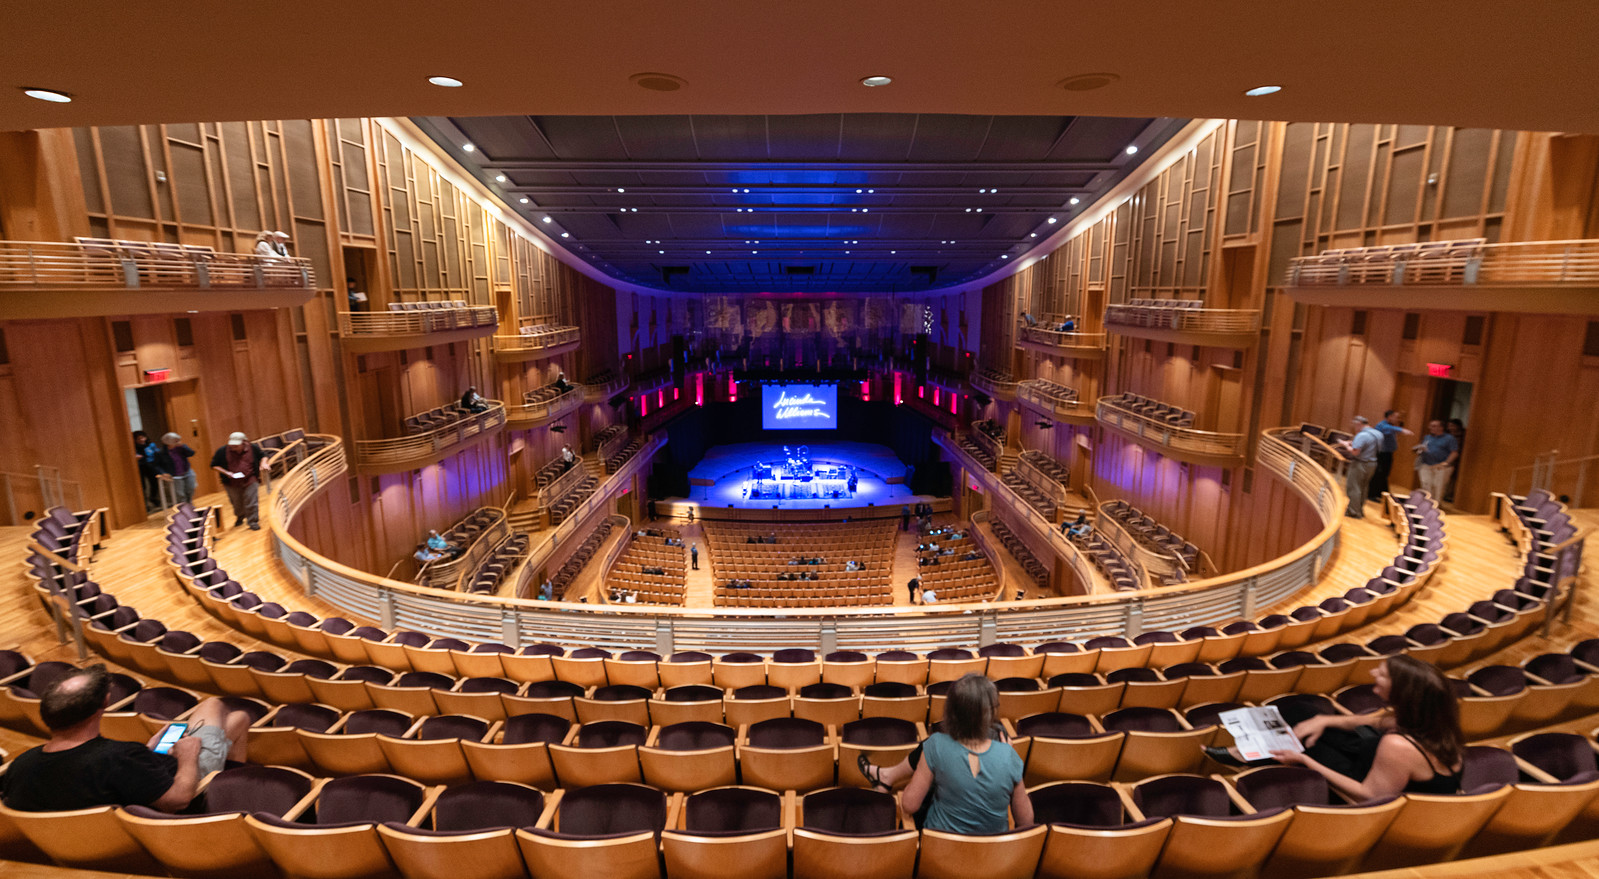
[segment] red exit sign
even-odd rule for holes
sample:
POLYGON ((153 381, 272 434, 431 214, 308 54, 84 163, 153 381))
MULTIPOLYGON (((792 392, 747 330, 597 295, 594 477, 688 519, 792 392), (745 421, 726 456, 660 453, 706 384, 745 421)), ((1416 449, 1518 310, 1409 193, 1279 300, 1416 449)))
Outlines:
POLYGON ((162 368, 156 369, 145 370, 144 375, 146 383, 161 383, 169 380, 171 373, 171 368, 162 368))
POLYGON ((1452 377, 1452 371, 1454 367, 1452 364, 1434 363, 1430 361, 1427 365, 1428 373, 1429 377, 1448 378, 1452 377))

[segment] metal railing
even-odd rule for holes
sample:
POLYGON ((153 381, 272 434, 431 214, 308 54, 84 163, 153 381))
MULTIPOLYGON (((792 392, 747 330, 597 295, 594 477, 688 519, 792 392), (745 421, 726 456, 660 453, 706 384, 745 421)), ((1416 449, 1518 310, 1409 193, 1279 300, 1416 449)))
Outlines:
POLYGON ((0 241, 0 289, 125 289, 186 290, 280 288, 314 290, 314 279, 310 259, 216 252, 210 248, 172 244, 104 240, 93 242, 52 242, 0 241))
POLYGON ((1067 507, 1072 505, 1070 490, 1067 486, 1038 466, 1036 462, 1029 458, 1029 453, 1025 452, 1018 458, 1013 473, 1047 496, 1056 506, 1067 507))
POLYGON ((587 383, 583 385, 585 402, 594 402, 605 401, 627 390, 631 384, 630 378, 623 376, 616 376, 604 382, 596 383, 587 383))
POLYGON ((980 390, 994 397, 1006 399, 1015 399, 1019 382, 1012 380, 1007 380, 988 375, 980 371, 974 371, 968 377, 968 381, 973 388, 980 390))
POLYGON ((1289 263, 1287 286, 1411 285, 1524 286, 1599 286, 1599 239, 1490 243, 1475 239, 1328 251, 1318 255, 1295 258, 1289 263))
POLYGON ((1158 578, 1172 576, 1183 578, 1187 576, 1187 565, 1174 553, 1153 547, 1136 535, 1127 525, 1106 512, 1102 504, 1096 516, 1096 523, 1100 533, 1126 557, 1135 562, 1146 572, 1158 578))
POLYGON ((1107 306, 1103 322, 1110 327, 1142 327, 1175 330, 1184 332, 1232 334, 1258 332, 1261 313, 1257 310, 1214 309, 1202 308, 1181 308, 1168 305, 1140 305, 1119 304, 1107 306))
POLYGON ((537 509, 544 510, 569 493, 591 475, 582 460, 574 460, 574 464, 553 481, 537 489, 536 497, 537 509))
MULTIPOLYGON (((558 419, 578 409, 586 399, 582 386, 574 385, 566 391, 553 398, 537 403, 525 402, 516 406, 508 407, 507 416, 508 421, 521 425, 535 424, 558 419)), ((529 392, 529 396, 538 392, 529 392)))
POLYGON ((1050 385, 1039 379, 1034 379, 1019 383, 1017 399, 1025 405, 1030 405, 1045 414, 1065 417, 1094 418, 1094 404, 1053 390, 1050 385))
POLYGON ((1583 508, 1585 495, 1589 485, 1590 467, 1599 468, 1599 455, 1594 455, 1560 460, 1557 449, 1536 457, 1533 464, 1515 468, 1511 473, 1509 481, 1509 494, 1523 497, 1532 490, 1544 489, 1574 508, 1583 508))
POLYGON ((1138 413, 1101 398, 1096 405, 1096 418, 1103 423, 1113 426, 1147 441, 1151 445, 1200 454, 1219 456, 1242 456, 1245 449, 1245 435, 1215 432, 1175 426, 1138 413))
MULTIPOLYGON (((307 501, 345 471, 343 448, 336 440, 308 457, 279 482, 264 508, 280 559, 312 595, 389 628, 404 627, 435 635, 519 645, 541 641, 663 651, 702 649, 718 653, 743 648, 765 653, 785 647, 882 650, 890 647, 924 651, 950 645, 1080 639, 1101 634, 1133 636, 1151 628, 1174 630, 1250 617, 1312 585, 1336 546, 1344 497, 1330 475, 1302 453, 1267 432, 1258 445, 1257 468, 1283 481, 1318 511, 1325 525, 1315 537, 1290 553, 1253 568, 1180 586, 1103 595, 1021 601, 992 606, 831 608, 817 610, 734 608, 670 608, 629 605, 607 607, 456 594, 425 589, 352 569, 320 556, 290 534, 294 518, 307 501)), ((576 514, 535 550, 529 564, 536 566, 595 509, 576 514)), ((665 440, 657 436, 630 465, 646 460, 665 440)), ((601 492, 584 505, 608 503, 610 495, 601 492)), ((626 482, 608 479, 607 489, 626 482)))
POLYGON ((0 493, 4 494, 8 517, 6 524, 16 526, 28 524, 22 517, 23 512, 43 512, 57 506, 65 506, 73 511, 85 510, 82 487, 77 481, 63 479, 60 468, 36 464, 32 474, 13 473, 0 471, 0 493))
POLYGON ((1029 343, 1064 349, 1105 349, 1107 337, 1105 333, 1068 332, 1049 329, 1042 326, 1028 326, 1022 323, 1018 325, 1018 338, 1029 343))
POLYGON ((340 334, 346 336, 388 336, 415 335, 496 326, 498 321, 497 310, 492 306, 465 306, 461 307, 436 308, 379 312, 338 312, 340 334))
POLYGON ((565 345, 581 342, 580 328, 573 326, 559 326, 557 327, 541 327, 528 332, 513 334, 496 334, 493 338, 493 350, 498 353, 527 353, 543 351, 565 345))
POLYGON ((502 401, 485 400, 489 408, 483 412, 465 415, 450 423, 427 431, 396 438, 365 440, 357 440, 354 445, 354 457, 357 467, 388 466, 403 466, 415 462, 419 465, 429 458, 504 425, 506 421, 506 409, 502 401))

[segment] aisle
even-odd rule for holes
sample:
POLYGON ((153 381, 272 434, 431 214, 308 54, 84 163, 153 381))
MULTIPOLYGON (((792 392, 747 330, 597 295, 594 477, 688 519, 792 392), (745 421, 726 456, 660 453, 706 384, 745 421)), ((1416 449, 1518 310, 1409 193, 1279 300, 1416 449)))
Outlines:
POLYGON ((714 605, 714 579, 711 562, 711 557, 702 527, 698 520, 690 524, 683 520, 677 520, 670 523, 669 527, 674 527, 681 532, 685 546, 698 543, 700 558, 700 567, 697 571, 690 568, 686 571, 684 602, 684 607, 709 608, 714 605))
POLYGON ((907 580, 917 576, 918 567, 917 560, 916 545, 920 537, 913 520, 910 530, 898 531, 899 523, 897 519, 895 523, 896 545, 890 592, 895 605, 912 605, 905 587, 907 580))

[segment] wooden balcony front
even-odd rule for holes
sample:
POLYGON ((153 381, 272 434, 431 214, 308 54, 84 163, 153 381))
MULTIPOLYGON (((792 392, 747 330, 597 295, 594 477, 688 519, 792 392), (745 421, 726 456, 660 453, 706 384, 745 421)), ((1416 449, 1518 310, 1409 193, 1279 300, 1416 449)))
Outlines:
POLYGON ((1213 309, 1190 306, 1198 300, 1133 300, 1132 303, 1111 305, 1106 308, 1103 321, 1106 329, 1114 334, 1192 345, 1243 348, 1254 345, 1259 338, 1260 314, 1259 310, 1213 309))
POLYGON ((496 334, 493 338, 493 351, 497 362, 519 362, 545 358, 575 350, 581 345, 581 334, 579 328, 574 326, 544 326, 535 328, 528 328, 518 334, 496 334))
POLYGON ((1013 379, 1001 377, 978 369, 968 376, 968 382, 973 389, 981 391, 994 398, 1007 401, 1016 401, 1018 382, 1013 379))
POLYGON ((1061 423, 1084 425, 1096 423, 1095 407, 1092 402, 1079 399, 1073 389, 1039 379, 1018 383, 1017 399, 1025 408, 1061 423))
POLYGON ((540 427, 556 421, 577 410, 585 400, 583 386, 575 385, 566 391, 552 398, 537 400, 538 392, 529 392, 522 403, 507 407, 506 418, 508 425, 514 429, 524 429, 540 427))
POLYGON ((75 242, 0 241, 0 313, 13 320, 110 315, 254 310, 304 305, 315 295, 316 285, 309 259, 269 258, 248 254, 220 253, 209 247, 101 239, 81 239, 75 242))
POLYGON ((630 379, 626 375, 612 377, 603 381, 588 383, 583 384, 584 402, 603 402, 627 391, 631 385, 630 379))
POLYGON ((1292 260, 1284 283, 1293 299, 1310 304, 1364 308, 1433 309, 1599 315, 1599 239, 1495 243, 1471 239, 1334 250, 1292 260))
POLYGON ((1105 333, 1067 332, 1050 329, 1044 326, 1029 326, 1024 323, 1018 323, 1016 339, 1020 347, 1045 353, 1082 359, 1104 359, 1107 338, 1105 333))
POLYGON ((1242 434, 1222 433, 1171 425, 1107 401, 1102 397, 1096 404, 1096 418, 1103 425, 1163 455, 1180 460, 1198 464, 1231 467, 1244 463, 1246 437, 1242 434))
POLYGON ((491 306, 470 306, 457 302, 403 303, 405 309, 382 312, 339 312, 339 326, 343 345, 348 350, 360 353, 408 349, 468 340, 493 335, 498 321, 496 309, 491 306))
POLYGON ((503 402, 490 400, 486 411, 465 416, 437 428, 400 437, 357 441, 351 446, 353 467, 363 474, 374 475, 398 472, 419 468, 439 461, 499 432, 506 425, 507 415, 503 402))

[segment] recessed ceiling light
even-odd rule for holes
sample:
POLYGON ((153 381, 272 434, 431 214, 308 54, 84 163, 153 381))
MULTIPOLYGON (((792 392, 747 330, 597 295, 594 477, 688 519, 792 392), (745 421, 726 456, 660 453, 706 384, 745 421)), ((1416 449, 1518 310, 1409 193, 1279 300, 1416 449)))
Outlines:
POLYGON ((1068 204, 1075 205, 1080 204, 1080 198, 1076 197, 1071 197, 1068 204))
POLYGON ((1084 91, 1096 89, 1109 85, 1119 80, 1119 75, 1112 73, 1087 73, 1069 77, 1058 82, 1057 86, 1070 91, 1084 91))
POLYGON ((657 252, 664 255, 664 249, 660 250, 657 252))
POLYGON ((1246 90, 1244 94, 1247 96, 1261 96, 1273 94, 1281 91, 1282 87, 1277 85, 1262 85, 1246 90))
POLYGON ((1038 237, 1036 232, 1032 232, 1034 233, 1030 233, 1030 238, 1034 238, 1038 237))
POLYGON ((968 207, 968 208, 965 209, 965 212, 972 212, 972 209, 968 207))
POLYGON ((1001 259, 1008 259, 1008 255, 1003 255, 1002 254, 1001 259))
POLYGON ((864 213, 868 212, 868 209, 863 207, 862 209, 861 207, 861 212, 864 213))
POLYGON ((980 188, 979 191, 980 194, 986 194, 988 190, 985 188, 980 188))
POLYGON ((1130 145, 1126 147, 1125 152, 1128 155, 1135 155, 1138 151, 1138 147, 1135 145, 1130 145))
POLYGON ((708 256, 711 252, 710 250, 706 250, 705 252, 708 256))
POLYGON ((758 254, 758 250, 752 250, 752 254, 758 254))
POLYGON ((1059 220, 1055 217, 1049 217, 1047 221, 1050 224, 1056 224, 1059 220))
POLYGON ((546 215, 541 218, 542 222, 547 224, 552 222, 552 217, 546 215))
POLYGON ((471 143, 466 143, 461 146, 461 149, 465 152, 475 152, 475 146, 471 143))
POLYGON ((526 197, 523 197, 518 200, 522 204, 528 204, 530 201, 530 199, 526 197))
POLYGON ((21 89, 27 96, 44 101, 58 103, 68 103, 72 101, 72 97, 66 93, 49 89, 33 88, 26 88, 21 89))
POLYGON ((565 238, 569 238, 570 234, 567 232, 563 231, 560 236, 560 237, 565 238))
POLYGON ((982 210, 983 209, 979 207, 974 209, 974 212, 981 212, 982 210))
POLYGON ((670 74, 654 72, 647 72, 632 75, 629 79, 633 84, 645 89, 664 92, 676 91, 687 85, 686 79, 670 74))
POLYGON ((502 174, 500 175, 496 175, 495 181, 499 183, 504 183, 507 181, 507 177, 502 174))
POLYGON ((428 78, 428 82, 436 86, 452 88, 462 87, 464 83, 460 80, 452 77, 444 76, 433 76, 428 78))
POLYGON ((867 190, 868 194, 872 194, 875 193, 875 189, 869 189, 867 190))
POLYGON ((868 87, 879 87, 888 85, 893 81, 891 77, 880 75, 865 76, 860 80, 861 84, 868 87))

